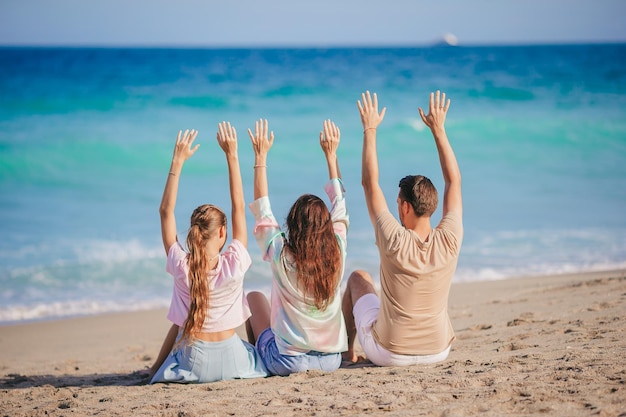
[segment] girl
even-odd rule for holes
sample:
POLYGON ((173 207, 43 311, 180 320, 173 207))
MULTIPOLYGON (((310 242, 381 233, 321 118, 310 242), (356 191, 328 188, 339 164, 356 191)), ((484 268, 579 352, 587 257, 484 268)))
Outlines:
POLYGON ((264 294, 257 292, 249 293, 248 298, 253 314, 249 322, 250 340, 256 340, 257 348, 269 372, 274 375, 287 375, 291 373, 313 369, 332 371, 338 369, 341 363, 341 352, 347 350, 346 329, 341 309, 340 284, 343 275, 346 252, 346 236, 349 222, 336 152, 340 138, 340 131, 331 120, 324 121, 324 128, 320 135, 320 144, 326 158, 330 180, 324 187, 332 203, 331 212, 317 195, 304 194, 291 207, 286 224, 286 234, 282 232, 272 213, 268 193, 266 170, 266 156, 274 141, 273 131, 268 138, 267 120, 259 120, 255 125, 255 135, 248 129, 255 153, 254 178, 254 202, 249 205, 256 221, 254 235, 261 249, 264 260, 270 262, 273 278, 272 283, 271 308, 264 294))
POLYGON ((223 210, 208 203, 197 207, 193 212, 187 238, 188 254, 177 240, 176 225, 174 214, 180 174, 185 161, 195 153, 199 145, 192 146, 197 134, 195 130, 179 132, 160 208, 162 237, 167 256, 167 270, 174 278, 174 289, 168 317, 180 329, 174 350, 167 357, 151 379, 151 383, 162 382, 209 382, 225 379, 263 377, 267 376, 267 372, 255 348, 240 339, 235 330, 250 317, 250 310, 243 294, 243 278, 252 261, 247 251, 247 234, 243 189, 238 159, 236 131, 229 123, 223 122, 218 125, 217 141, 225 153, 228 165, 232 212, 232 226, 233 240, 222 253, 227 237, 227 220, 223 210))

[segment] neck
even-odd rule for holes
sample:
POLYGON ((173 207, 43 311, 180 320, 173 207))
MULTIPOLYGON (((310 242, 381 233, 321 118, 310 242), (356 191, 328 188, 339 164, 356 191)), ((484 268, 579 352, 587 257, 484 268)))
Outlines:
POLYGON ((419 236, 422 241, 426 240, 432 230, 432 227, 430 221, 430 217, 421 217, 411 216, 405 223, 405 228, 413 231, 419 236))
POLYGON ((217 267, 218 263, 219 252, 216 253, 218 254, 216 254, 209 259, 209 266, 211 270, 215 269, 217 267))

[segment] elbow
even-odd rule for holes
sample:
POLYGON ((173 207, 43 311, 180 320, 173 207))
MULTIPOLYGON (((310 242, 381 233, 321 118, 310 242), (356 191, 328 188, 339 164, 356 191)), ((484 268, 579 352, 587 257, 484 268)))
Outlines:
POLYGON ((365 191, 366 190, 371 190, 372 186, 372 181, 370 177, 365 175, 363 175, 361 181, 361 185, 365 191))
POLYGON ((447 179, 447 183, 450 184, 456 184, 460 185, 461 183, 462 178, 461 177, 460 170, 459 172, 458 170, 454 172, 449 174, 447 179))
POLYGON ((162 219, 170 214, 171 214, 171 210, 166 206, 165 205, 161 205, 159 208, 159 214, 162 219))

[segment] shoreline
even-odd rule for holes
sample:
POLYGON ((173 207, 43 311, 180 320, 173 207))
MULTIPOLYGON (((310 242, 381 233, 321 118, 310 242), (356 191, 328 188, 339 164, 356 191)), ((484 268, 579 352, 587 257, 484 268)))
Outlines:
POLYGON ((626 412, 626 329, 623 319, 626 312, 626 269, 487 281, 453 283, 450 295, 449 310, 456 337, 448 360, 435 365, 385 368, 366 366, 344 369, 331 373, 312 371, 284 377, 230 381, 193 385, 139 385, 143 379, 139 371, 150 366, 170 325, 166 318, 167 309, 102 314, 0 326, 0 407, 11 416, 84 414, 125 415, 306 415, 327 416, 364 414, 411 415, 532 415, 536 414, 621 416, 626 412))
MULTIPOLYGON (((156 312, 165 310, 165 315, 169 307, 166 306, 162 307, 152 307, 124 310, 118 310, 102 311, 86 313, 78 313, 73 315, 59 316, 48 316, 18 320, 14 320, 0 321, 0 330, 4 327, 18 326, 41 323, 47 323, 86 318, 94 318, 102 316, 115 315, 124 315, 147 312, 156 312)), ((626 268, 614 268, 610 269, 593 270, 577 272, 531 275, 525 275, 497 278, 491 278, 473 281, 461 281, 457 282, 453 281, 452 285, 451 294, 455 287, 464 285, 492 283, 503 281, 553 278, 557 278, 561 277, 568 278, 600 276, 616 274, 618 275, 626 271, 626 268)), ((244 288, 244 291, 259 291, 255 288, 248 289, 244 288)), ((269 291, 265 291, 267 297, 270 296, 269 291)))

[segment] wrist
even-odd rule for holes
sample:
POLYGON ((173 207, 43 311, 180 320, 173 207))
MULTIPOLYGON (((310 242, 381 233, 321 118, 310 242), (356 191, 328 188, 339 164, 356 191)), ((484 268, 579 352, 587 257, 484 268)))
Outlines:
POLYGON ((442 126, 438 126, 440 127, 432 127, 431 130, 432 134, 437 137, 440 136, 445 135, 445 128, 442 126))
POLYGON ((363 131, 364 133, 370 130, 374 130, 374 131, 378 128, 374 127, 364 127, 363 131))
POLYGON ((171 173, 175 173, 177 174, 181 172, 184 161, 173 159, 170 167, 170 171, 171 173))
POLYGON ((227 161, 230 162, 238 162, 238 154, 236 153, 232 154, 228 154, 227 152, 226 157, 227 161))

